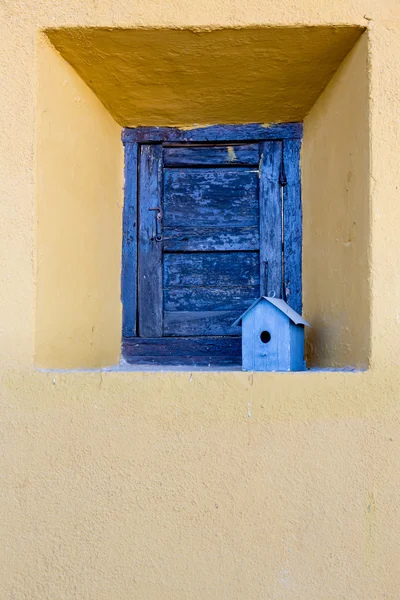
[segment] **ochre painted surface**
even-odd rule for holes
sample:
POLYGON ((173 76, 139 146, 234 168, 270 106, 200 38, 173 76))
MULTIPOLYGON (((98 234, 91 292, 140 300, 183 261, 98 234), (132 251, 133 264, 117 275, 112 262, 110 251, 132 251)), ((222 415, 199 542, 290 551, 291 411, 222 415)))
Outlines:
POLYGON ((342 65, 305 120, 302 156, 303 198, 303 293, 305 317, 312 323, 312 328, 306 331, 308 364, 312 366, 333 367, 355 366, 364 369, 369 363, 370 333, 370 192, 369 170, 370 166, 369 135, 368 44, 367 36, 363 36, 342 65))
POLYGON ((36 323, 36 366, 72 368, 113 365, 119 360, 121 329, 120 281, 123 185, 123 156, 120 128, 85 84, 51 46, 45 36, 41 36, 38 45, 37 150, 37 181, 36 190, 37 212, 37 290, 36 323))
MULTIPOLYGON (((112 600, 205 599, 254 600, 262 598, 297 600, 398 600, 400 585, 400 411, 399 407, 400 303, 400 222, 399 187, 400 6, 397 0, 328 0, 283 0, 266 4, 255 0, 177 0, 173 2, 150 0, 45 1, 4 0, 0 5, 0 42, 2 99, 0 149, 0 471, 3 479, 0 488, 0 597, 9 600, 112 600), (53 27, 241 27, 311 25, 368 25, 369 162, 370 268, 369 280, 370 368, 364 373, 305 372, 300 374, 79 372, 41 372, 34 369, 35 306, 38 281, 36 223, 40 206, 38 164, 42 136, 35 124, 39 82, 38 29, 53 27)), ((100 110, 95 118, 112 143, 114 126, 100 110)), ((54 89, 46 87, 55 98, 61 63, 55 60, 54 89)), ((94 112, 99 105, 86 87, 84 96, 94 112)), ((355 261, 366 239, 359 238, 351 261, 355 261)), ((350 60, 362 65, 358 48, 350 60)), ((359 202, 358 192, 351 192, 352 202, 359 202)), ((333 105, 323 99, 328 114, 333 105)), ((357 156, 365 150, 354 144, 357 156)))
POLYGON ((77 29, 49 30, 48 35, 55 46, 94 91, 117 121, 124 126, 147 125, 180 125, 234 123, 302 121, 341 62, 362 32, 360 27, 341 27, 227 29, 208 32, 164 29, 142 30, 77 29))

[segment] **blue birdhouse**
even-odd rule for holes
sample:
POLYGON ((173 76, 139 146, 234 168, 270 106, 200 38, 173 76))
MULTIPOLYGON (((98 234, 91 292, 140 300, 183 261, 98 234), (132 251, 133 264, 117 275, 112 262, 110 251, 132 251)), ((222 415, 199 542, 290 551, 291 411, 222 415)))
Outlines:
POLYGON ((235 321, 234 325, 242 325, 242 368, 246 371, 297 371, 305 369, 304 352, 304 326, 310 325, 282 299, 271 297, 261 296, 235 321))

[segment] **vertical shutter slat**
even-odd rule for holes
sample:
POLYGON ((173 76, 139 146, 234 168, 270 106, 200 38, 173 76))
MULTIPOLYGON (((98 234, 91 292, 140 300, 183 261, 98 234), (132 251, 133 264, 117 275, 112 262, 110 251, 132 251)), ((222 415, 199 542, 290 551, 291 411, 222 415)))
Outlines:
POLYGON ((122 265, 121 280, 121 295, 123 306, 123 337, 136 337, 137 297, 137 200, 138 143, 125 143, 125 183, 124 194, 123 227, 122 265))
POLYGON ((261 295, 274 295, 281 298, 282 282, 282 208, 279 175, 282 157, 282 142, 278 141, 262 142, 261 154, 260 175, 260 285, 261 295))
POLYGON ((300 166, 300 157, 301 139, 284 140, 284 161, 287 183, 284 189, 284 281, 286 293, 286 301, 295 311, 301 314, 302 310, 302 218, 301 195, 300 166))
POLYGON ((138 308, 139 336, 144 337, 161 337, 163 330, 162 260, 162 242, 155 241, 156 233, 156 221, 157 211, 151 209, 158 207, 162 209, 162 146, 158 144, 141 146, 140 159, 139 185, 140 195, 139 220, 139 250, 138 273, 138 308))

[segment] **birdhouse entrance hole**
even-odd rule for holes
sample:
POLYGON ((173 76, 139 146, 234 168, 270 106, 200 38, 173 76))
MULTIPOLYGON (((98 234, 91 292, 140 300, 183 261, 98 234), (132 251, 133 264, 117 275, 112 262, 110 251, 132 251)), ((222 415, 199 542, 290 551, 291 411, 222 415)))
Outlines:
POLYGON ((260 335, 261 342, 265 344, 269 342, 271 339, 271 334, 267 331, 262 331, 260 335))

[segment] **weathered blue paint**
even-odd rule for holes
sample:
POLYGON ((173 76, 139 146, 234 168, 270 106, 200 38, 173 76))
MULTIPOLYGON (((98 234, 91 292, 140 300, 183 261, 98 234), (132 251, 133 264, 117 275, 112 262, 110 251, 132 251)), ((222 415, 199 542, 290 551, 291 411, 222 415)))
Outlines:
POLYGON ((164 290, 164 310, 169 311, 205 311, 234 310, 236 314, 252 303, 259 294, 259 284, 253 285, 244 285, 232 287, 201 287, 185 286, 166 288, 164 290))
POLYGON ((248 371, 296 371, 305 369, 304 356, 304 329, 305 321, 287 305, 285 311, 283 300, 278 307, 274 299, 260 298, 232 325, 242 324, 242 369, 248 371))
POLYGON ((259 161, 259 144, 245 144, 247 145, 215 146, 197 146, 189 147, 185 146, 164 148, 164 167, 170 167, 193 166, 251 166, 258 167, 259 161))
POLYGON ((298 138, 302 138, 303 131, 303 127, 302 123, 283 123, 263 125, 265 124, 256 124, 236 125, 217 125, 201 127, 197 127, 193 129, 183 129, 171 127, 148 127, 126 128, 123 131, 123 141, 151 142, 235 142, 273 140, 277 140, 298 138))
POLYGON ((189 227, 184 226, 168 227, 164 226, 163 231, 163 246, 164 252, 177 252, 206 251, 211 249, 214 251, 245 251, 258 250, 260 245, 258 225, 254 226, 243 226, 245 227, 225 225, 222 223, 220 227, 207 227, 199 226, 195 224, 189 227))
POLYGON ((124 194, 122 256, 121 289, 121 298, 123 309, 123 337, 129 337, 136 336, 137 298, 137 192, 138 143, 125 143, 125 181, 124 194))
POLYGON ((285 140, 283 143, 283 155, 287 185, 283 188, 284 208, 284 282, 285 300, 296 312, 301 313, 302 309, 302 218, 300 156, 301 140, 285 140))
POLYGON ((279 178, 282 156, 282 142, 273 141, 261 143, 260 186, 260 216, 259 220, 260 234, 260 276, 261 286, 260 295, 274 295, 280 298, 282 286, 282 211, 281 188, 279 182, 279 178))
POLYGON ((164 297, 167 302, 164 303, 164 335, 240 335, 240 329, 231 325, 238 310, 243 310, 259 293, 259 261, 258 252, 200 252, 184 254, 165 254, 164 259, 164 297), (182 306, 182 297, 187 297, 187 306, 182 306))
POLYGON ((291 304, 301 291, 301 273, 296 275, 296 244, 301 246, 301 218, 300 195, 295 188, 299 186, 299 155, 302 124, 287 124, 267 128, 258 125, 210 127, 188 131, 166 128, 139 128, 125 131, 126 159, 125 178, 134 181, 126 181, 124 219, 124 250, 122 282, 124 309, 123 349, 125 358, 132 363, 238 365, 240 361, 240 328, 232 323, 237 314, 244 311, 259 295, 273 290, 280 297, 282 289, 282 190, 280 176, 284 165, 288 180, 285 190, 284 255, 289 257, 285 276, 291 304), (138 257, 125 240, 125 232, 132 228, 130 206, 136 208, 139 193, 139 230, 138 257), (138 275, 138 327, 136 331, 136 309, 128 315, 128 308, 133 306, 132 297, 136 300, 136 271, 138 275), (156 241, 156 213, 148 209, 157 207, 161 209, 163 216, 157 227, 163 241, 156 241), (140 183, 137 191, 137 147, 140 151, 140 183), (200 352, 202 342, 208 347, 200 352), (127 140, 138 140, 137 146, 127 140), (136 148, 136 160, 133 151, 127 148, 136 148))
POLYGON ((205 336, 225 336, 227 335, 240 336, 241 332, 239 327, 232 326, 233 320, 237 314, 237 310, 231 310, 219 311, 215 310, 209 311, 204 311, 197 310, 193 311, 186 311, 164 312, 164 335, 171 336, 188 336, 192 335, 205 336))
POLYGON ((140 192, 139 211, 139 222, 138 247, 139 251, 138 268, 138 319, 139 323, 138 332, 141 337, 162 337, 162 321, 163 317, 162 296, 162 244, 156 240, 157 229, 156 222, 157 212, 154 208, 161 208, 162 193, 162 146, 158 145, 142 145, 140 153, 139 188, 140 192))
POLYGON ((207 288, 212 287, 227 287, 232 289, 244 285, 259 285, 259 257, 258 252, 200 252, 196 253, 180 253, 164 254, 164 288, 176 286, 195 287, 207 288))
POLYGON ((258 225, 258 196, 259 184, 258 171, 254 169, 227 167, 229 168, 194 168, 164 169, 164 213, 163 222, 164 226, 186 226, 190 224, 200 228, 210 226, 222 229, 226 226, 238 226, 242 227, 258 225))
POLYGON ((223 167, 164 169, 164 236, 168 238, 170 230, 177 234, 190 223, 203 238, 201 251, 188 251, 181 246, 179 253, 168 250, 164 256, 164 299, 169 299, 168 308, 164 303, 164 336, 240 335, 240 329, 231 326, 236 307, 232 307, 229 296, 233 297, 238 287, 249 286, 253 288, 253 294, 242 299, 241 310, 259 294, 259 244, 254 248, 259 235, 250 241, 242 238, 242 244, 248 246, 244 249, 253 251, 240 252, 236 241, 235 248, 230 243, 233 237, 226 234, 233 227, 246 229, 248 234, 254 232, 259 220, 259 184, 258 169, 223 167), (170 301, 186 291, 191 293, 190 305, 177 307, 170 301), (209 289, 217 288, 220 292, 218 306, 211 305, 209 289), (225 242, 223 250, 217 251, 212 240, 216 235, 225 242), (204 242, 204 230, 208 231, 208 246, 204 242), (210 235, 210 229, 215 233, 210 235), (225 303, 220 302, 224 297, 225 303))

